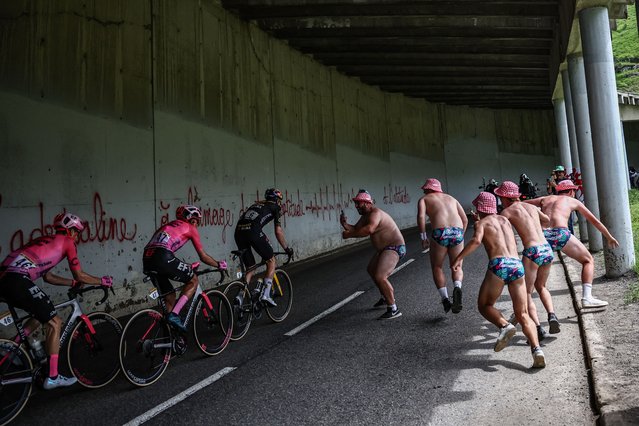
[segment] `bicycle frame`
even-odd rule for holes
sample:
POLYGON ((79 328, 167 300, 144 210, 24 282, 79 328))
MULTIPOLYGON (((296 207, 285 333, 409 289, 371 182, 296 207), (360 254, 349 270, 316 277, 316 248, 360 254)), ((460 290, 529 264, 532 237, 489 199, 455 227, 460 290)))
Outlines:
MULTIPOLYGON (((240 250, 231 252, 235 258, 239 259, 241 277, 238 277, 244 285, 247 290, 250 290, 249 282, 247 281, 246 276, 248 273, 254 271, 259 268, 266 265, 266 261, 262 261, 253 265, 246 269, 242 258, 242 254, 247 250, 251 250, 250 248, 248 249, 240 250)), ((276 274, 274 274, 273 279, 273 284, 277 290, 281 293, 281 285, 278 278, 276 274)), ((286 262, 283 263, 282 266, 287 265, 291 261, 292 257, 285 252, 274 252, 273 254, 274 256, 281 255, 285 255, 289 256, 286 262)))
MULTIPOLYGON (((80 304, 75 297, 74 299, 54 305, 56 310, 69 307, 73 308, 71 315, 66 320, 61 333, 60 342, 60 348, 63 348, 77 320, 80 319, 84 322, 92 334, 95 334, 95 330, 90 320, 83 312, 80 304)), ((20 337, 20 343, 26 344, 29 349, 30 355, 36 362, 40 362, 43 359, 38 359, 35 355, 32 347, 25 333, 23 323, 26 320, 33 318, 31 314, 19 317, 14 307, 10 305, 8 305, 11 316, 11 321, 7 323, 6 318, 2 323, 7 326, 13 323, 17 330, 20 337)))
MULTIPOLYGON (((201 297, 203 299, 209 309, 213 309, 212 303, 202 288, 199 281, 193 296, 183 326, 188 327, 195 312, 195 309, 201 297)), ((162 294, 157 293, 158 303, 161 309, 161 313, 164 317, 168 313, 164 297, 179 290, 182 287, 178 287, 172 291, 162 294)), ((174 345, 170 342, 168 343, 154 344, 152 348, 170 348, 174 345)), ((157 292, 157 288, 159 287, 157 279, 155 275, 148 275, 149 278, 155 287, 155 292, 157 292)), ((213 269, 199 272, 202 274, 215 271, 213 269)), ((172 340, 174 338, 172 334, 172 340)))

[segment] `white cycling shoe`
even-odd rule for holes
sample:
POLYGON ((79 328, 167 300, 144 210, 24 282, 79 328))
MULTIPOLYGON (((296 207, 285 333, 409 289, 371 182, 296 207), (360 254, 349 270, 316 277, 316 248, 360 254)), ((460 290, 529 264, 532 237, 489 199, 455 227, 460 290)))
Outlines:
POLYGON ((73 377, 68 378, 64 376, 59 374, 57 378, 53 379, 49 377, 44 381, 43 386, 44 390, 49 390, 54 389, 60 387, 65 387, 73 385, 77 382, 77 378, 73 377))

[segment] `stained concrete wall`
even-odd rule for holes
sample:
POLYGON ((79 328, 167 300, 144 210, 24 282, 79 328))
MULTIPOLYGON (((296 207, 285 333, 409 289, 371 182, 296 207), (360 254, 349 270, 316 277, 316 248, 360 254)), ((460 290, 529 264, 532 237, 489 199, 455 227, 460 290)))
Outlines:
MULTIPOLYGON (((147 302, 148 285, 141 283, 141 251, 157 226, 173 217, 175 206, 187 202, 202 206, 205 217, 200 230, 205 247, 216 258, 227 259, 234 246, 233 230, 240 213, 268 187, 276 186, 285 192, 284 221, 287 238, 302 259, 354 242, 341 240, 338 214, 342 208, 353 222, 357 216, 350 199, 361 187, 370 190, 378 205, 390 213, 402 228, 415 226, 416 204, 422 193, 419 188, 427 177, 436 177, 468 208, 482 177, 516 180, 523 171, 541 182, 556 161, 552 111, 497 111, 438 105, 379 91, 319 64, 232 15, 211 2, 154 0, 108 0, 92 3, 71 0, 2 2, 0 8, 0 147, 5 154, 0 159, 0 257, 33 238, 51 231, 50 220, 64 208, 88 221, 79 246, 81 264, 90 274, 113 274, 117 296, 108 308, 124 312, 147 302)), ((178 253, 191 261, 196 253, 187 246, 178 253)), ((45 290, 59 301, 64 292, 49 286, 45 290)), ((54 270, 68 276, 64 263, 54 270)))
POLYGON ((637 169, 639 169, 639 121, 633 121, 629 122, 624 122, 624 137, 626 145, 626 151, 628 163, 629 166, 633 166, 637 169))

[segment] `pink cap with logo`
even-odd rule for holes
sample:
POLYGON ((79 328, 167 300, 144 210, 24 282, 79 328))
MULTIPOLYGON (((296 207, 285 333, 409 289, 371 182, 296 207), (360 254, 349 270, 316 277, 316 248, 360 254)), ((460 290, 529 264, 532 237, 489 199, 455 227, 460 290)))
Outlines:
POLYGON ((437 192, 442 192, 441 184, 440 181, 434 178, 429 178, 421 188, 422 189, 427 190, 431 190, 437 192))
POLYGON ((519 198, 521 195, 519 191, 519 188, 517 184, 511 181, 504 181, 499 187, 495 189, 494 193, 499 196, 507 198, 519 198))
POLYGON ((497 212, 496 198, 493 194, 486 192, 480 192, 480 194, 471 202, 477 209, 480 212, 488 214, 496 214, 497 212))

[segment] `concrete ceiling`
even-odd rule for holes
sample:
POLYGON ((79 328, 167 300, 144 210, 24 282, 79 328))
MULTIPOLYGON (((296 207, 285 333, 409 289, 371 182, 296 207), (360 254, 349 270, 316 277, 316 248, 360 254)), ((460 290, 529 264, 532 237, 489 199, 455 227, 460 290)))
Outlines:
POLYGON ((564 54, 576 3, 568 0, 523 0, 501 1, 477 0, 427 0, 417 1, 395 0, 221 0, 224 7, 246 20, 253 22, 276 38, 287 40, 289 45, 327 65, 336 67, 339 71, 388 92, 395 92, 433 102, 495 108, 552 108, 551 99, 561 55, 564 54))

